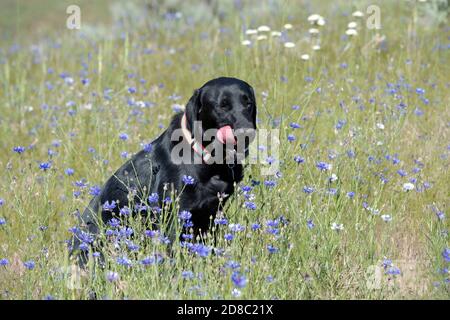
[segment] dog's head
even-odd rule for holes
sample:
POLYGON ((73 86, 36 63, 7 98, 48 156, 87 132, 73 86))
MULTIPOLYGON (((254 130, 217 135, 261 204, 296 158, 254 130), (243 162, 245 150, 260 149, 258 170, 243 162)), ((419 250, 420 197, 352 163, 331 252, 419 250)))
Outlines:
POLYGON ((189 128, 194 135, 203 134, 195 130, 200 130, 206 132, 211 129, 215 129, 216 133, 213 138, 218 140, 221 144, 233 144, 242 142, 247 151, 248 145, 255 136, 256 124, 256 101, 253 88, 246 82, 235 78, 221 77, 207 82, 201 88, 196 90, 186 106, 186 115, 189 128), (194 125, 196 122, 201 124, 201 129, 194 125))

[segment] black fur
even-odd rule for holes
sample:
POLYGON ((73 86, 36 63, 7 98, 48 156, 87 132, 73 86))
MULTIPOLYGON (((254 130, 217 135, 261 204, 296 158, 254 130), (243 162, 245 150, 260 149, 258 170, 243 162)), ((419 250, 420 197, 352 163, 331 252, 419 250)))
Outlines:
MULTIPOLYGON (((172 190, 180 191, 183 187, 182 177, 186 175, 195 178, 195 184, 186 186, 180 198, 180 210, 189 210, 192 214, 192 221, 194 225, 194 235, 200 235, 210 227, 211 217, 215 217, 219 204, 218 192, 230 195, 234 193, 234 183, 238 183, 243 178, 243 168, 241 164, 230 166, 226 164, 174 164, 171 159, 171 150, 178 143, 170 140, 174 130, 179 129, 183 112, 174 116, 169 126, 157 139, 152 142, 152 151, 147 153, 143 150, 137 153, 111 176, 103 187, 100 195, 93 198, 81 217, 82 229, 95 236, 99 231, 99 223, 106 223, 114 216, 119 216, 119 209, 125 206, 130 206, 130 198, 135 203, 144 202, 150 193, 158 193, 160 207, 165 184, 168 188, 166 195, 172 190), (112 212, 103 210, 102 206, 106 201, 119 203, 112 212)), ((187 126, 192 133, 194 121, 201 121, 203 130, 229 125, 234 129, 256 129, 256 104, 254 92, 251 86, 239 79, 222 77, 210 81, 195 91, 186 106, 187 126)), ((71 253, 77 252, 82 241, 76 235, 73 239, 71 253)), ((84 265, 88 258, 85 253, 81 252, 78 260, 80 264, 84 265)), ((150 214, 144 211, 140 214, 150 214)), ((172 239, 177 236, 172 234, 172 239)))

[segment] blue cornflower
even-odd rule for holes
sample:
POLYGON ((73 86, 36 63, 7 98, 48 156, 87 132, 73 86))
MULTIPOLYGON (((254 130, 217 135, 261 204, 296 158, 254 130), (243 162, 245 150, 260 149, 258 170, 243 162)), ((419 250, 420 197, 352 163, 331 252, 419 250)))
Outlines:
POLYGON ((192 240, 193 238, 193 234, 182 234, 183 241, 184 240, 192 240))
POLYGON ((295 122, 291 122, 290 125, 291 128, 296 129, 301 128, 301 125, 295 122))
POLYGON ((385 269, 393 265, 392 260, 385 258, 382 263, 382 265, 385 269))
POLYGON ((4 205, 5 202, 4 199, 0 198, 0 207, 4 205))
POLYGON ((129 93, 132 94, 136 93, 137 91, 138 90, 134 87, 129 87, 128 90, 129 93))
POLYGON ((168 196, 164 198, 163 201, 164 204, 168 204, 172 203, 172 200, 170 196, 168 196))
POLYGON ((265 182, 264 180, 264 185, 270 188, 274 187, 276 186, 276 182, 272 180, 266 180, 265 182))
POLYGON ((305 193, 310 194, 314 192, 314 188, 313 187, 305 186, 303 189, 303 190, 305 193))
POLYGON ((119 214, 120 212, 120 215, 126 216, 130 215, 131 212, 130 207, 129 209, 126 205, 125 207, 121 208, 119 214))
POLYGON ((295 135, 290 134, 287 136, 287 140, 290 142, 297 140, 296 139, 295 135))
POLYGON ((181 276, 182 278, 187 280, 195 278, 194 277, 194 273, 191 271, 182 271, 181 276))
POLYGON ((131 267, 132 265, 132 261, 125 256, 121 257, 118 257, 116 260, 117 264, 128 267, 131 267))
POLYGON ((266 226, 269 227, 274 228, 278 226, 280 221, 277 219, 273 220, 267 220, 266 222, 266 226))
POLYGON ((352 150, 348 150, 347 152, 347 156, 350 158, 354 158, 356 155, 356 153, 352 150))
POLYGON ((332 195, 336 195, 338 190, 335 188, 329 188, 328 191, 329 194, 332 195))
POLYGON ((355 192, 351 191, 350 192, 346 192, 348 193, 346 194, 348 198, 353 199, 355 195, 355 192))
POLYGON ((76 181, 75 180, 74 185, 79 188, 85 188, 87 186, 86 181, 86 179, 81 179, 83 180, 76 181))
POLYGON ((192 252, 200 256, 201 257, 207 257, 209 254, 211 250, 210 248, 202 244, 193 244, 191 248, 191 252, 192 252))
POLYGON ((422 88, 418 87, 417 89, 416 87, 416 93, 420 95, 423 95, 425 92, 426 91, 422 88))
POLYGON ((230 260, 226 262, 225 265, 226 268, 229 268, 234 270, 235 269, 239 269, 241 267, 240 263, 233 260, 230 260))
POLYGON ((91 187, 90 190, 89 194, 93 196, 97 196, 100 195, 101 191, 101 188, 97 185, 95 185, 91 187))
POLYGON ((275 235, 275 236, 279 234, 280 232, 278 228, 274 228, 270 227, 271 228, 267 228, 266 232, 270 234, 275 235))
POLYGON ((159 197, 157 193, 152 193, 148 198, 149 203, 157 203, 159 199, 159 197))
POLYGON ((29 270, 33 270, 35 267, 35 262, 32 260, 28 260, 30 261, 27 261, 23 263, 25 267, 29 270))
POLYGON ((267 245, 267 249, 270 254, 276 253, 280 250, 278 248, 272 245, 267 245))
POLYGON ((230 233, 228 233, 224 235, 224 239, 228 241, 230 241, 234 239, 234 235, 230 233))
POLYGON ((193 227, 193 222, 190 220, 186 220, 183 225, 184 228, 189 228, 193 227))
POLYGON ((442 256, 446 262, 450 262, 450 248, 445 248, 442 253, 442 256))
POLYGON ((401 177, 405 177, 407 174, 408 173, 404 170, 403 169, 399 169, 397 172, 401 177))
POLYGON ((230 223, 229 228, 232 232, 240 232, 245 230, 245 227, 239 224, 231 224, 230 223))
POLYGON ((0 218, 0 226, 7 224, 6 223, 6 219, 4 218, 0 218))
POLYGON ((3 259, 0 259, 0 266, 5 266, 9 264, 9 260, 5 258, 1 258, 3 259))
POLYGON ((154 238, 159 234, 159 232, 154 230, 146 230, 144 233, 147 237, 154 238))
POLYGON ((108 223, 111 227, 115 228, 120 226, 120 220, 116 219, 117 218, 113 218, 109 220, 108 223))
POLYGON ((267 164, 272 165, 276 160, 274 157, 270 156, 266 158, 266 160, 267 164))
POLYGON ((144 152, 149 153, 153 150, 153 147, 151 143, 147 143, 149 144, 144 144, 143 147, 144 152))
POLYGON ((307 226, 309 229, 313 229, 315 226, 314 222, 310 219, 308 220, 307 221, 307 226))
POLYGON ((322 171, 327 171, 331 169, 331 164, 326 163, 321 161, 320 163, 319 161, 316 165, 317 168, 322 171))
POLYGON ((133 251, 138 251, 140 247, 140 246, 136 244, 131 241, 127 241, 127 246, 128 250, 133 251))
POLYGON ((109 271, 106 275, 106 277, 107 281, 112 282, 114 282, 118 280, 119 278, 119 274, 117 272, 109 271))
POLYGON ((128 141, 128 134, 124 133, 120 133, 119 135, 119 139, 122 140, 126 141, 127 139, 128 141))
POLYGON ((392 275, 400 275, 401 273, 400 269, 398 267, 392 266, 386 269, 388 270, 385 270, 385 274, 392 275))
POLYGON ((137 203, 134 208, 135 212, 139 212, 139 213, 143 211, 147 211, 148 207, 145 204, 141 203, 137 203))
POLYGON ((185 175, 183 175, 182 180, 185 185, 193 185, 195 181, 195 179, 193 177, 185 175))
POLYGON ((257 223, 253 223, 251 227, 252 230, 255 231, 261 228, 261 225, 257 223))
POLYGON ((250 201, 246 201, 245 200, 244 205, 247 209, 253 210, 256 210, 257 207, 255 203, 250 201))
POLYGON ((51 163, 47 162, 43 162, 39 164, 39 168, 44 171, 46 171, 51 168, 51 163))
POLYGON ((94 238, 90 233, 82 231, 76 231, 76 233, 75 233, 79 240, 85 243, 92 243, 94 240, 94 238))
POLYGON ((17 146, 13 148, 13 151, 19 154, 22 154, 26 149, 25 147, 21 146, 17 146))
POLYGON ((215 218, 214 223, 217 225, 225 225, 229 222, 228 221, 225 217, 218 217, 220 218, 215 218))
POLYGON ((231 279, 232 281, 235 286, 235 287, 239 288, 243 288, 246 286, 247 282, 247 280, 245 276, 240 273, 236 271, 232 273, 231 279))
POLYGON ((71 176, 74 174, 75 170, 71 168, 67 168, 65 171, 65 173, 66 175, 71 176))
POLYGON ((89 245, 87 243, 83 242, 79 245, 79 248, 80 250, 85 252, 88 251, 89 251, 89 245))
POLYGON ((294 157, 294 161, 298 163, 299 164, 303 163, 305 160, 303 157, 297 155, 297 156, 294 157))
POLYGON ((250 192, 253 188, 250 186, 244 185, 246 186, 242 186, 241 189, 243 192, 250 192))
POLYGON ((342 129, 345 124, 346 124, 346 120, 338 120, 337 124, 336 124, 335 128, 338 130, 342 129))
POLYGON ((179 218, 182 220, 189 220, 193 217, 192 216, 191 212, 187 211, 188 210, 184 210, 179 213, 179 218))
POLYGON ((111 203, 108 201, 106 201, 103 205, 103 209, 106 211, 111 211, 115 209, 116 207, 116 201, 113 200, 111 203))

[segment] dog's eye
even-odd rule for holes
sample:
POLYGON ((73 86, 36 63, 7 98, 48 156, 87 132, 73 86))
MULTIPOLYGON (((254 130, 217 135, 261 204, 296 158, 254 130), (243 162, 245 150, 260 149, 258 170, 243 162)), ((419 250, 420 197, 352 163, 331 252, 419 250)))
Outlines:
POLYGON ((229 101, 227 100, 222 100, 220 104, 220 107, 223 108, 228 108, 229 106, 229 101))

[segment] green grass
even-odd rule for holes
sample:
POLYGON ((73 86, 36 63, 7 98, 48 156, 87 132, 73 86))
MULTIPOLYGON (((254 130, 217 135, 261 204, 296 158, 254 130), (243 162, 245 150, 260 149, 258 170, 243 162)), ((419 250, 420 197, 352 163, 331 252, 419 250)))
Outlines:
POLYGON ((163 299, 205 298, 290 299, 449 299, 444 249, 448 248, 448 218, 439 220, 435 211, 449 212, 449 77, 448 27, 434 23, 423 3, 380 1, 382 30, 368 30, 364 19, 350 17, 353 10, 365 11, 370 2, 287 1, 235 9, 228 0, 212 8, 199 1, 195 10, 173 1, 156 9, 137 1, 118 11, 100 3, 92 8, 80 1, 83 25, 80 31, 65 30, 65 7, 55 1, 41 1, 44 16, 53 18, 42 21, 22 3, 5 5, 4 35, 0 51, 0 200, 0 218, 7 220, 0 228, 0 259, 7 258, 10 264, 0 267, 0 298, 5 299, 42 299, 50 295, 58 299, 85 299, 94 291, 98 298, 163 299), (127 255, 135 264, 129 268, 116 264, 117 253, 106 248, 106 269, 93 265, 77 279, 73 276, 65 242, 71 235, 68 229, 77 224, 75 212, 84 210, 90 199, 89 188, 104 183, 124 161, 120 152, 135 153, 165 130, 173 114, 172 104, 185 104, 195 88, 218 75, 242 78, 254 87, 257 95, 259 128, 278 129, 281 142, 276 160, 281 177, 261 175, 263 164, 248 165, 242 185, 250 185, 253 179, 262 182, 253 188, 257 210, 244 209, 244 195, 240 190, 232 196, 223 212, 229 221, 247 227, 228 242, 223 239, 228 227, 217 230, 222 255, 194 256, 176 244, 170 257, 164 244, 145 236, 139 218, 129 221, 140 249, 127 255), (284 48, 277 38, 255 41, 251 47, 241 46, 245 29, 267 24, 274 30, 281 30, 286 22, 294 25, 287 33, 296 48, 284 48), (321 49, 313 52, 307 16, 317 12, 326 18, 326 25, 319 28, 321 49), (236 261, 247 282, 239 297, 234 297, 229 261, 236 261), (269 234, 266 222, 282 216, 290 222, 278 225, 279 235, 269 234), (393 276, 385 275, 382 263, 388 257, 402 274, 393 276), (182 19, 166 21, 162 15, 169 7, 183 12, 182 19), (358 36, 343 38, 348 21, 358 21, 358 36), (139 261, 156 253, 164 257, 163 262, 143 267, 139 261), (332 170, 323 173, 315 166, 320 160, 332 164, 332 170), (415 177, 415 190, 405 192, 402 185, 415 177), (110 283, 105 276, 111 271, 119 273, 119 280, 110 283), (386 37, 383 43, 373 44, 372 39, 377 33, 386 37), (28 271, 22 263, 33 259, 36 268, 28 271), (182 279, 182 271, 193 271, 194 279, 182 279), (51 161, 50 170, 39 170, 39 163, 51 161), (116 12, 131 13, 118 24, 116 12), (21 155, 12 151, 17 145, 28 148, 21 155), (60 76, 64 71, 75 81, 71 84, 60 76), (344 225, 342 231, 331 230, 334 222, 344 225), (264 180, 277 181, 274 188, 265 187, 264 180), (80 188, 73 183, 84 179, 88 187, 80 188), (380 211, 377 215, 364 208, 364 204, 380 211), (274 245, 279 251, 270 254, 266 246, 274 245), (252 223, 261 223, 261 230, 252 231, 252 223), (127 142, 119 139, 121 131, 129 135, 127 142), (380 215, 392 215, 391 222, 384 222, 380 215), (303 191, 305 185, 315 189, 310 195, 303 191), (300 165, 293 160, 296 155, 305 158, 300 165), (65 174, 67 167, 75 170, 73 177, 65 174), (311 57, 306 62, 299 57, 306 52, 311 57), (402 168, 408 173, 404 178, 396 172, 402 168), (145 101, 150 105, 142 109, 137 101, 145 101), (137 94, 127 92, 130 86, 137 87, 137 94), (302 128, 292 129, 291 122, 299 123, 302 128), (339 120, 346 121, 340 130, 336 128, 339 120), (288 142, 288 134, 295 134, 296 140, 288 142), (416 88, 424 88, 425 94, 416 94, 416 88), (333 172, 338 181, 328 181, 333 172), (307 228, 311 218, 315 228, 307 228), (174 102, 172 95, 182 96, 174 102), (84 86, 81 79, 90 79, 84 86))

